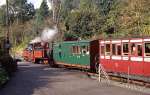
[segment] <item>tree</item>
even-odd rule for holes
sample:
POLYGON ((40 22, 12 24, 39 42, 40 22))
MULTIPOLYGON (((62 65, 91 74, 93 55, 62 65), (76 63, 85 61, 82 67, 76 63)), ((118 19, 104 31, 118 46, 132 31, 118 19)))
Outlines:
POLYGON ((149 8, 150 1, 148 0, 124 0, 126 1, 117 0, 116 5, 115 3, 113 7, 110 11, 108 15, 106 23, 105 23, 107 27, 106 26, 106 30, 109 30, 110 28, 114 28, 114 31, 115 37, 126 37, 127 35, 130 36, 135 37, 139 36, 143 36, 146 34, 144 33, 150 34, 149 31, 150 31, 148 27, 149 27, 149 16, 148 16, 150 13, 149 11, 150 7, 149 8))
POLYGON ((5 10, 4 10, 5 9, 5 6, 3 6, 0 8, 0 25, 2 25, 3 26, 6 25, 6 18, 5 17, 6 17, 6 13, 5 13, 5 10), (4 8, 4 9, 3 8, 4 8))
POLYGON ((35 14, 35 12, 34 5, 31 3, 27 3, 27 0, 9 0, 9 6, 10 8, 8 9, 11 9, 13 13, 14 14, 16 19, 18 19, 22 22, 28 21, 29 20, 33 18, 35 14))
POLYGON ((66 19, 73 8, 73 1, 75 0, 64 0, 61 5, 61 16, 62 20, 65 20, 65 17, 66 19))
POLYGON ((48 1, 44 0, 43 1, 41 4, 39 11, 40 15, 41 15, 45 18, 49 16, 49 8, 47 4, 47 2, 48 1))
POLYGON ((82 9, 86 9, 84 10, 91 8, 95 7, 94 6, 94 4, 92 0, 80 0, 80 6, 79 4, 81 10, 82 9))
POLYGON ((34 23, 34 27, 33 27, 35 32, 38 34, 39 34, 39 30, 38 32, 40 26, 43 24, 44 20, 43 16, 41 15, 39 9, 37 9, 36 12, 34 23))
POLYGON ((44 1, 42 2, 40 8, 36 10, 36 14, 35 19, 36 17, 36 23, 42 24, 44 20, 45 19, 50 15, 49 10, 49 8, 47 4, 46 0, 42 0, 44 1))
POLYGON ((96 4, 100 12, 103 16, 106 16, 109 12, 111 9, 111 8, 116 0, 94 0, 94 1, 96 4))
POLYGON ((48 1, 44 0, 43 1, 41 4, 40 8, 36 10, 35 20, 34 25, 34 29, 37 33, 38 35, 39 33, 38 31, 39 29, 44 23, 45 19, 47 19, 50 15, 49 6, 48 8, 47 2, 48 1))
POLYGON ((100 16, 98 10, 94 4, 95 3, 91 3, 91 0, 81 0, 80 3, 80 8, 75 10, 71 12, 66 21, 66 23, 67 29, 65 30, 69 30, 67 32, 71 34, 74 34, 74 36, 80 37, 85 39, 90 38, 95 35, 97 34, 95 33, 101 32, 101 29, 103 21, 100 16))

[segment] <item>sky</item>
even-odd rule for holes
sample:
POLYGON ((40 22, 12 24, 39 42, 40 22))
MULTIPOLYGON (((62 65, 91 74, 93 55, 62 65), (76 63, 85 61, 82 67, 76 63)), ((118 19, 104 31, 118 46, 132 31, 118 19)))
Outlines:
MULTIPOLYGON (((35 9, 36 8, 39 8, 41 4, 41 2, 44 0, 28 0, 28 2, 32 2, 30 3, 34 4, 35 9)), ((0 0, 0 6, 5 4, 6 2, 6 0, 0 0)), ((51 10, 51 4, 49 2, 48 5, 51 10)), ((46 1, 48 2, 48 0, 46 1)))
POLYGON ((7 2, 4 0, 0 0, 0 6, 5 4, 7 2))

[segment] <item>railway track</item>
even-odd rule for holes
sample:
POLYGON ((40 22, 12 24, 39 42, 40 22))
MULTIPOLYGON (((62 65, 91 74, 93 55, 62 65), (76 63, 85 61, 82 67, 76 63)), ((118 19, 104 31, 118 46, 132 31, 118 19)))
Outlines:
MULTIPOLYGON (((104 76, 102 74, 100 83, 107 83, 109 85, 120 86, 118 87, 126 88, 132 90, 139 91, 140 92, 147 93, 147 95, 150 95, 150 83, 142 82, 144 81, 132 80, 133 79, 129 80, 126 78, 118 77, 110 75, 109 78, 110 79, 108 83, 108 80, 107 82, 104 76)), ((99 80, 99 75, 95 73, 86 72, 86 73, 90 78, 94 79, 99 80)))

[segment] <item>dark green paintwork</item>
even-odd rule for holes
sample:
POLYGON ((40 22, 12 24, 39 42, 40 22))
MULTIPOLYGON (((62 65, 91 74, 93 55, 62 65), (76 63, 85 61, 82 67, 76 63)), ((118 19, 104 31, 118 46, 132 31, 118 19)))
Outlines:
POLYGON ((82 51, 82 48, 84 46, 89 46, 90 42, 91 41, 67 41, 69 42, 64 42, 56 43, 54 44, 53 49, 54 50, 53 53, 55 61, 56 61, 72 64, 76 64, 80 65, 89 66, 90 64, 90 58, 89 54, 84 54, 82 51), (81 50, 81 53, 79 54, 72 54, 72 46, 79 46, 81 48, 80 52, 81 50))

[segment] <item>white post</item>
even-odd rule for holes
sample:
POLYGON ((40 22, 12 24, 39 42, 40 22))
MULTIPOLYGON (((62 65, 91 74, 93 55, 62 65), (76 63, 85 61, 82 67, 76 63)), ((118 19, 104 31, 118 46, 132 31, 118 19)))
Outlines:
POLYGON ((99 71, 98 69, 99 77, 99 82, 101 82, 101 68, 99 63, 99 71))
POLYGON ((127 81, 129 84, 129 77, 130 71, 130 67, 128 65, 128 76, 127 81))

